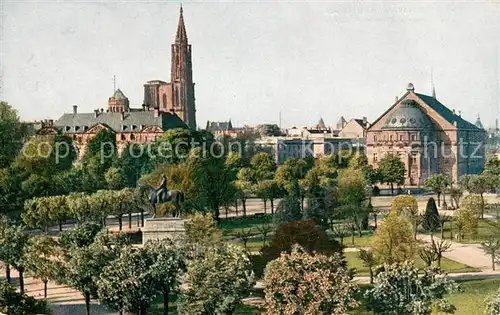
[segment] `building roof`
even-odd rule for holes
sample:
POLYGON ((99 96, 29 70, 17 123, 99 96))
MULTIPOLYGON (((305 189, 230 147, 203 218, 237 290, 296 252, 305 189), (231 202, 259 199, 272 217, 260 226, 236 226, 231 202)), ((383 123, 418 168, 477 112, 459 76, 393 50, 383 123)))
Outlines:
POLYGON ((369 125, 368 121, 365 119, 352 119, 355 121, 364 128, 367 128, 369 125))
POLYGON ((434 97, 422 94, 415 93, 421 100, 432 108, 446 120, 453 125, 456 120, 457 124, 457 128, 474 129, 479 129, 475 125, 469 122, 457 115, 451 110, 441 103, 436 99, 434 97))
POLYGON ((207 121, 206 128, 206 130, 211 132, 222 131, 226 131, 231 130, 233 129, 232 125, 231 120, 227 121, 207 121))
POLYGON ((123 120, 121 112, 102 112, 97 114, 93 113, 64 113, 59 119, 54 122, 54 126, 60 129, 64 133, 83 133, 96 124, 103 124, 108 126, 116 132, 130 132, 139 131, 146 126, 158 126, 164 131, 175 128, 187 128, 186 124, 175 114, 166 112, 160 112, 156 118, 153 111, 136 111, 132 112, 123 112, 123 120))
POLYGON ((118 100, 126 100, 127 98, 124 94, 120 89, 117 89, 114 93, 112 97, 113 99, 118 100))
POLYGON ((421 110, 416 101, 410 100, 405 100, 387 119, 381 129, 395 129, 399 130, 403 129, 420 130, 424 130, 433 129, 434 127, 431 121, 425 113, 421 110))
POLYGON ((178 24, 175 43, 187 43, 188 39, 187 40, 187 35, 184 21, 183 16, 183 9, 181 4, 180 10, 180 14, 178 24))
POLYGON ((475 123, 475 125, 477 128, 484 129, 484 127, 480 119, 479 114, 475 123))
POLYGON ((323 118, 320 118, 320 119, 315 127, 318 129, 327 129, 327 128, 324 122, 323 118))

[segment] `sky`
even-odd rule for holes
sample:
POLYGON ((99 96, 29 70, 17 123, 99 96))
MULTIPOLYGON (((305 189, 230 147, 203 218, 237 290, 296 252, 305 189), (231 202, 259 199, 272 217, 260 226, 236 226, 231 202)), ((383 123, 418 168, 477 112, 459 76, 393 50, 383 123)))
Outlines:
MULTIPOLYGON (((233 126, 279 123, 280 111, 282 127, 315 125, 321 116, 327 125, 335 125, 339 117, 360 118, 365 116, 372 122, 394 103, 395 97, 404 95, 408 82, 413 82, 417 93, 431 94, 431 73, 436 90, 437 98, 451 109, 461 110, 463 117, 474 122, 479 113, 484 124, 493 126, 500 113, 500 1, 422 1, 278 1, 183 2, 185 24, 192 51, 198 125, 203 127, 207 120, 232 120, 233 126)), ((80 112, 91 112, 97 108, 106 108, 108 98, 113 94, 113 77, 132 105, 139 107, 143 100, 143 85, 148 79, 170 81, 170 50, 173 43, 179 15, 179 1, 79 1, 73 0, 31 1, 0 0, 2 12, 1 70, 2 86, 0 98, 7 101, 18 110, 22 119, 56 119, 77 104, 80 112)))

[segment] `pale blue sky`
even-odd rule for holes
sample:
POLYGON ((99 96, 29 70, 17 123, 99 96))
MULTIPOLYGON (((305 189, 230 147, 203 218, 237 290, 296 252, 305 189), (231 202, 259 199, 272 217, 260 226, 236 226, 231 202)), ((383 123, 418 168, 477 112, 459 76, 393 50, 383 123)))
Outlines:
MULTIPOLYGON (((184 1, 183 5, 188 38, 193 47, 193 58, 198 124, 204 126, 206 120, 232 119, 235 125, 265 123, 277 123, 280 109, 284 127, 312 125, 322 116, 327 125, 333 125, 340 115, 351 117, 367 116, 372 121, 392 104, 396 95, 402 96, 408 82, 414 83, 417 92, 431 94, 430 71, 432 66, 438 99, 449 107, 462 111, 462 116, 473 121, 479 111, 484 123, 492 125, 500 112, 500 1, 453 2, 412 1, 406 4, 394 1, 267 2, 262 1, 194 3, 184 1)), ((113 74, 117 75, 117 84, 137 107, 143 102, 143 82, 154 79, 170 80, 170 49, 177 26, 179 3, 172 1, 20 1, 4 0, 2 59, 4 88, 2 97, 18 109, 23 119, 57 118, 64 112, 70 112, 72 104, 78 104, 80 111, 91 111, 96 108, 105 108, 113 89, 113 74)))

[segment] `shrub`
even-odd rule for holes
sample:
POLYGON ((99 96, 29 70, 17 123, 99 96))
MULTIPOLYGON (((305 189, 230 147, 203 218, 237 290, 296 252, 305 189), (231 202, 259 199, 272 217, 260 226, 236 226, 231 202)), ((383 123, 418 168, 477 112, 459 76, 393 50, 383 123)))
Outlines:
POLYGON ((274 220, 276 224, 280 224, 288 222, 296 221, 302 219, 302 213, 299 199, 293 196, 287 196, 282 199, 279 203, 274 216, 274 220))
POLYGON ((13 315, 17 315, 46 314, 50 314, 46 302, 42 300, 37 300, 33 297, 27 295, 19 293, 9 284, 4 280, 0 280, 0 312, 6 314, 13 315))
POLYGON ((432 232, 439 228, 440 226, 440 219, 439 212, 438 212, 434 198, 430 197, 428 200, 425 213, 423 217, 422 226, 426 231, 432 232))
POLYGON ((67 249, 74 247, 78 247, 89 246, 93 242, 96 235, 101 229, 101 225, 94 223, 83 223, 78 225, 74 228, 63 233, 62 233, 60 241, 61 246, 67 249))
POLYGON ((268 246, 264 246, 261 250, 263 257, 266 262, 270 261, 278 257, 283 252, 290 252, 294 244, 299 244, 306 251, 310 253, 314 251, 328 255, 338 252, 342 252, 342 247, 339 242, 329 239, 325 231, 318 227, 313 220, 300 220, 281 224, 276 231, 268 246))

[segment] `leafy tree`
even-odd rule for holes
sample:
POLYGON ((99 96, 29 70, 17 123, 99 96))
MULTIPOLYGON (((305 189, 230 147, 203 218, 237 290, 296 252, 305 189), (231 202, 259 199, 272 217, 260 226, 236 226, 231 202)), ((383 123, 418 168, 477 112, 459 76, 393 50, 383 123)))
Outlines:
POLYGON ((132 312, 136 314, 146 314, 151 302, 155 295, 155 291, 153 275, 149 269, 153 261, 147 250, 143 248, 134 248, 130 246, 124 248, 120 256, 116 259, 110 262, 109 265, 104 267, 97 281, 97 292, 100 300, 106 304, 118 310, 122 311, 132 312))
POLYGON ((374 267, 378 264, 377 260, 375 256, 371 250, 369 250, 361 248, 359 252, 358 253, 358 257, 363 261, 363 265, 369 269, 370 280, 370 284, 373 284, 374 271, 374 267))
POLYGON ((43 197, 25 201, 24 211, 21 216, 25 224, 33 228, 39 228, 43 230, 48 231, 48 227, 51 222, 50 216, 51 206, 51 201, 49 197, 43 197))
POLYGON ((16 292, 15 288, 10 285, 7 281, 1 280, 0 283, 0 312, 4 314, 15 315, 49 314, 51 313, 47 305, 46 301, 38 300, 33 297, 20 293, 16 292))
POLYGON ((448 190, 449 193, 451 198, 451 206, 457 208, 459 208, 460 202, 460 200, 463 195, 463 190, 464 188, 462 186, 454 184, 451 184, 448 190))
POLYGON ((300 201, 295 197, 290 195, 282 198, 277 207, 276 212, 274 215, 274 220, 276 224, 278 224, 295 221, 302 219, 302 214, 300 205, 300 201))
POLYGON ((73 192, 84 192, 85 190, 83 186, 83 171, 81 167, 77 166, 68 170, 59 172, 52 177, 54 189, 54 192, 58 195, 67 195, 73 192))
POLYGON ((254 191, 256 183, 255 182, 255 173, 252 169, 248 167, 244 167, 239 170, 237 174, 237 179, 235 182, 235 186, 237 190, 237 194, 242 203, 243 211, 243 216, 246 217, 246 201, 254 191))
POLYGON ((179 314, 187 314, 191 315, 202 314, 210 315, 221 314, 232 314, 236 306, 240 304, 242 298, 248 296, 254 284, 254 277, 252 269, 252 264, 244 249, 238 246, 232 245, 228 245, 221 247, 208 249, 202 257, 188 263, 188 269, 187 274, 181 286, 181 293, 178 304, 178 310, 179 314))
POLYGON ((386 216, 372 238, 372 246, 374 254, 378 261, 390 264, 397 263, 412 259, 414 256, 416 247, 411 228, 407 220, 399 216, 396 213, 392 212, 387 216, 386 216))
POLYGON ((258 182, 265 180, 273 179, 276 169, 276 164, 272 156, 268 154, 264 153, 258 153, 252 157, 250 164, 254 172, 255 180, 258 182))
POLYGON ((500 175, 500 160, 496 155, 492 155, 488 157, 485 164, 484 173, 488 173, 493 175, 498 176, 500 175))
POLYGON ((394 198, 391 207, 391 212, 395 213, 399 215, 403 215, 406 218, 412 223, 413 234, 415 239, 418 231, 418 223, 420 218, 419 216, 418 205, 417 201, 413 196, 407 195, 401 195, 394 198))
POLYGON ((397 155, 391 154, 389 153, 380 159, 377 171, 380 175, 380 180, 385 183, 389 184, 391 188, 391 194, 394 195, 394 184, 400 185, 404 184, 405 176, 405 165, 397 155))
POLYGON ((151 241, 145 244, 145 248, 148 254, 152 256, 153 263, 149 267, 149 271, 151 274, 156 290, 163 295, 164 301, 164 314, 168 314, 169 310, 168 301, 169 294, 177 292, 179 284, 179 280, 182 273, 186 271, 186 262, 180 249, 175 247, 167 240, 163 240, 161 241, 151 241))
POLYGON ((0 169, 8 166, 16 157, 21 149, 23 136, 22 128, 17 111, 5 101, 0 101, 0 146, 2 149, 0 153, 0 169))
POLYGON ((274 201, 278 198, 282 197, 283 193, 276 181, 277 180, 271 179, 269 180, 264 180, 259 182, 257 189, 257 194, 260 198, 264 200, 264 204, 265 208, 266 208, 266 204, 265 200, 269 200, 270 202, 271 209, 271 213, 274 213, 275 208, 274 205, 274 201))
POLYGON ((338 253, 331 256, 308 252, 296 245, 290 253, 282 253, 279 257, 268 264, 265 270, 264 280, 265 284, 265 300, 266 314, 303 314, 307 315, 318 314, 346 314, 348 310, 359 305, 353 297, 357 287, 351 283, 343 257, 338 253))
POLYGON ((471 212, 475 213, 477 217, 481 217, 482 216, 483 206, 483 201, 481 197, 479 195, 471 194, 472 195, 468 195, 463 198, 460 205, 462 209, 470 210, 471 212))
POLYGON ((262 235, 263 245, 264 247, 266 244, 267 238, 270 233, 274 231, 274 225, 270 224, 266 222, 256 227, 257 231, 262 235))
POLYGON ((222 234, 220 230, 217 226, 212 215, 199 212, 196 212, 186 218, 184 225, 186 230, 185 237, 185 242, 190 251, 190 255, 195 258, 204 253, 208 248, 215 247, 220 247, 222 244, 222 234))
POLYGON ((433 269, 427 268, 423 270, 423 275, 419 275, 420 270, 414 267, 413 263, 402 263, 404 264, 385 265, 380 268, 377 275, 374 287, 365 292, 365 297, 368 303, 368 308, 377 314, 400 315, 431 315, 433 305, 437 305, 438 309, 442 312, 453 313, 456 308, 445 299, 445 295, 458 291, 458 285, 441 273, 440 269, 433 269))
POLYGON ((496 268, 495 264, 500 253, 500 240, 497 238, 492 238, 494 237, 490 238, 485 242, 481 242, 481 247, 485 253, 486 254, 490 255, 491 259, 492 266, 492 270, 495 270, 496 268))
POLYGON ((23 207, 24 199, 25 196, 20 195, 22 180, 20 173, 20 171, 18 171, 14 168, 5 168, 0 170, 0 211, 4 214, 8 214, 17 210, 23 207))
POLYGON ((477 194, 481 197, 481 219, 485 218, 484 217, 484 212, 485 206, 484 193, 496 187, 498 182, 498 178, 492 174, 487 173, 479 175, 467 175, 462 177, 462 183, 464 186, 470 193, 477 194))
POLYGON ((426 210, 424 214, 422 222, 422 226, 424 230, 428 231, 432 234, 437 228, 441 226, 440 221, 440 216, 435 203, 434 198, 430 197, 432 198, 429 198, 426 206, 426 210))
POLYGON ((30 237, 29 235, 25 233, 23 226, 9 226, 3 230, 3 236, 0 240, 0 260, 6 262, 18 271, 19 275, 20 292, 24 294, 24 272, 26 268, 26 252, 30 237))
POLYGON ((125 187, 126 181, 125 175, 124 175, 122 170, 120 168, 114 167, 110 167, 105 174, 105 179, 109 189, 116 190, 122 189, 125 187))
POLYGON ((33 273, 35 278, 39 278, 44 284, 44 298, 47 298, 47 285, 49 280, 55 278, 57 272, 53 260, 58 254, 57 242, 52 237, 45 235, 38 235, 31 238, 26 250, 26 268, 28 271, 33 273))
POLYGON ((86 222, 84 223, 78 224, 72 229, 63 232, 59 241, 61 247, 68 252, 75 247, 83 247, 88 246, 93 243, 96 236, 101 229, 100 225, 96 223, 86 222))
POLYGON ((279 186, 283 188, 289 195, 297 197, 302 198, 300 189, 299 184, 299 180, 303 178, 307 172, 307 165, 306 161, 302 159, 290 158, 283 163, 277 170, 275 175, 275 179, 279 186))
MULTIPOLYGON (((452 217, 445 214, 440 214, 439 217, 439 221, 441 232, 441 239, 444 239, 444 226, 446 222, 450 222, 451 225, 452 217)), ((450 233, 452 233, 451 230, 452 227, 450 225, 450 233)))
POLYGON ((474 233, 476 229, 478 224, 478 220, 475 212, 468 209, 460 209, 455 212, 453 218, 453 222, 458 231, 458 241, 462 241, 465 233, 474 233))
POLYGON ((294 244, 298 244, 303 247, 305 251, 322 253, 328 255, 342 251, 342 247, 337 241, 329 239, 325 231, 317 226, 313 220, 303 220, 301 221, 295 221, 282 224, 278 227, 269 244, 261 248, 261 253, 266 261, 270 261, 278 257, 281 252, 290 252, 294 244))
POLYGON ((435 193, 437 194, 438 207, 439 206, 440 206, 441 195, 446 189, 450 184, 450 182, 446 175, 440 174, 435 174, 430 176, 426 179, 426 180, 424 184, 425 187, 431 190, 435 193))

